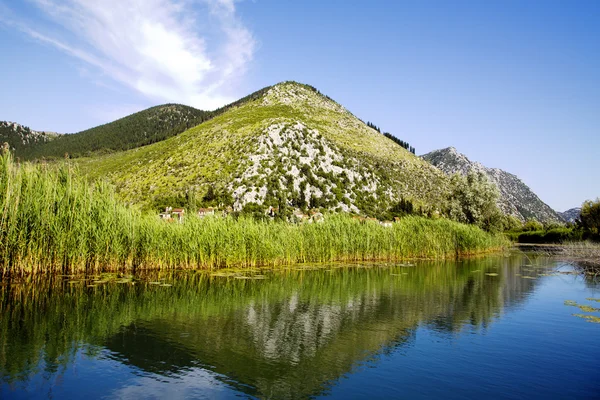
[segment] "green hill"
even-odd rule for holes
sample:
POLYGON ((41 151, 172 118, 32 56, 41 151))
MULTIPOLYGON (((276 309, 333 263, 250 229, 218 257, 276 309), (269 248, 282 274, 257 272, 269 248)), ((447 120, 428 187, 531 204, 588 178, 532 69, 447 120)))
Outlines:
POLYGON ((157 142, 178 134, 208 118, 209 113, 186 106, 173 104, 168 104, 151 108, 120 119, 116 121, 73 134, 62 135, 55 140, 30 148, 24 155, 27 159, 52 158, 63 158, 66 152, 72 157, 78 157, 87 155, 125 150, 157 142))
POLYGON ((368 126, 340 105, 312 87, 292 82, 286 82, 264 89, 213 114, 211 119, 178 135, 156 143, 126 151, 76 160, 82 172, 93 178, 107 178, 114 183, 124 200, 155 210, 163 206, 232 205, 235 210, 247 209, 261 211, 270 206, 277 207, 281 210, 319 208, 360 213, 368 215, 379 215, 403 199, 434 212, 444 203, 449 179, 440 171, 408 151, 401 145, 368 126))
POLYGON ((66 153, 72 158, 117 152, 144 146, 161 141, 177 135, 188 129, 213 118, 225 112, 229 109, 261 95, 261 90, 222 108, 212 111, 203 111, 188 106, 176 104, 169 104, 157 106, 141 111, 115 121, 74 134, 60 135, 56 140, 41 142, 35 146, 30 146, 16 155, 30 160, 43 158, 48 159, 64 157, 66 153))
POLYGON ((51 132, 40 132, 32 130, 29 127, 21 125, 17 123, 5 121, 0 121, 0 144, 7 143, 15 155, 17 157, 22 158, 32 149, 54 140, 61 135, 51 132))

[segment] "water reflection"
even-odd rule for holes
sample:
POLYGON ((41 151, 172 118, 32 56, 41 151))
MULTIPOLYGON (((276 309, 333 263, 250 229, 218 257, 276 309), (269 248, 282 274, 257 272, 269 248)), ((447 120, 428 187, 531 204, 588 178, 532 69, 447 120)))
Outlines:
POLYGON ((484 329, 506 309, 519 304, 535 289, 538 279, 524 279, 523 275, 534 278, 547 271, 542 267, 554 265, 549 259, 537 258, 534 266, 520 256, 503 257, 499 256, 458 262, 434 263, 420 262, 415 266, 383 265, 332 265, 316 270, 293 268, 268 274, 266 280, 245 280, 210 276, 203 273, 182 273, 145 277, 136 284, 110 283, 95 287, 60 279, 6 285, 1 288, 0 331, 0 379, 15 391, 31 390, 31 382, 40 380, 48 386, 56 385, 57 379, 75 367, 78 356, 96 363, 97 377, 103 377, 102 363, 108 361, 128 367, 128 377, 105 385, 112 394, 157 395, 153 385, 139 383, 139 378, 183 382, 191 376, 213 388, 221 385, 231 391, 259 397, 292 398, 318 395, 360 363, 398 347, 412 345, 418 326, 427 326, 441 333, 456 335, 466 327, 470 330, 484 329), (164 278, 172 287, 153 285, 146 282, 164 278))

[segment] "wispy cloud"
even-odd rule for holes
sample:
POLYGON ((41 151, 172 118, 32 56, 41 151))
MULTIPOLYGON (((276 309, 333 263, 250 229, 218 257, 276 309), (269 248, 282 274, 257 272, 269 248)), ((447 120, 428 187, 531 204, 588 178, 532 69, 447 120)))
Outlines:
POLYGON ((232 82, 243 75, 254 53, 255 41, 252 34, 244 25, 236 13, 236 4, 233 0, 29 0, 33 5, 39 9, 55 29, 43 29, 40 24, 33 24, 14 15, 10 22, 32 38, 53 46, 67 54, 97 68, 104 76, 128 86, 147 97, 157 101, 181 102, 205 109, 213 109, 232 100, 224 95, 232 82))

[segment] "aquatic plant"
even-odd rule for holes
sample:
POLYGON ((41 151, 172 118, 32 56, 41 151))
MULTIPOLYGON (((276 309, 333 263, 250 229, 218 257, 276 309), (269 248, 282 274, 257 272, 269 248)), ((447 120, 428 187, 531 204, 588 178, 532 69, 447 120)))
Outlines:
POLYGON ((7 152, 0 157, 0 268, 3 275, 48 272, 68 273, 139 269, 248 267, 306 262, 392 260, 411 258, 443 258, 483 252, 504 247, 507 242, 502 236, 489 234, 476 227, 441 219, 435 220, 409 215, 388 228, 371 221, 362 222, 340 214, 328 215, 323 223, 297 225, 283 222, 257 221, 250 218, 204 218, 188 217, 183 224, 170 224, 118 200, 112 187, 100 181, 91 184, 76 174, 68 164, 58 167, 27 164, 17 165, 7 152))

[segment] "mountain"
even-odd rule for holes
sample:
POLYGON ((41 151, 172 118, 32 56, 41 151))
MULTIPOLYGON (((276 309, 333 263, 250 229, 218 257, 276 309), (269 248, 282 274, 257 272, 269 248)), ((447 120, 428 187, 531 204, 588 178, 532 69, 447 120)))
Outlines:
POLYGON ((564 212, 560 212, 558 213, 564 221, 570 223, 574 223, 579 217, 581 213, 581 209, 580 207, 576 207, 568 210, 564 212))
POLYGON ((47 159, 62 158, 67 154, 72 158, 122 151, 140 147, 165 140, 213 118, 232 108, 261 95, 261 90, 235 102, 214 111, 205 111, 178 104, 167 104, 153 107, 133 114, 112 122, 73 134, 62 135, 53 141, 42 143, 36 146, 31 146, 19 155, 30 160, 43 158, 47 159))
POLYGON ((57 139, 60 135, 56 133, 52 132, 35 131, 26 126, 24 126, 14 122, 0 121, 0 144, 4 143, 8 143, 16 157, 22 157, 24 153, 35 147, 45 143, 48 143, 57 139))
POLYGON ((120 119, 116 121, 73 134, 62 135, 55 140, 29 148, 24 154, 27 159, 52 158, 62 158, 67 152, 72 158, 92 154, 96 152, 104 153, 125 150, 157 142, 178 134, 208 118, 209 113, 186 106, 174 104, 168 104, 150 108, 120 119))
POLYGON ((543 222, 563 222, 559 214, 546 204, 523 182, 517 176, 496 168, 488 168, 477 162, 473 162, 452 147, 431 152, 421 157, 448 175, 456 173, 466 175, 469 171, 482 172, 498 187, 500 194, 498 205, 504 213, 515 216, 522 221, 533 218, 543 222))
POLYGON ((377 215, 402 199, 433 212, 445 201, 449 180, 447 176, 394 141, 368 126, 340 105, 310 86, 292 82, 286 82, 264 89, 230 106, 211 119, 178 135, 159 142, 127 151, 75 160, 81 171, 92 178, 107 178, 113 182, 124 200, 154 209, 168 205, 195 204, 230 204, 237 210, 247 207, 258 209, 269 207, 327 208, 333 210, 359 212, 368 215, 377 215))

